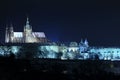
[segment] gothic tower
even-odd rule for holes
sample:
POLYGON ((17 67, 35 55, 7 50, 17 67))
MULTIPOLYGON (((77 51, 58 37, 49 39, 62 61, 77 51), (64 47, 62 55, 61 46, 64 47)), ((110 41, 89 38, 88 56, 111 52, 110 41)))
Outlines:
POLYGON ((8 43, 9 41, 9 32, 8 27, 6 27, 5 36, 5 42, 8 43))
POLYGON ((33 36, 32 33, 32 28, 29 23, 29 18, 27 17, 26 25, 24 27, 24 42, 27 43, 32 43, 36 42, 36 40, 33 36))
POLYGON ((15 42, 13 41, 14 37, 14 32, 12 24, 11 23, 10 29, 9 33, 10 31, 9 35, 11 36, 9 36, 10 40, 10 42, 15 42))
POLYGON ((29 18, 27 17, 26 25, 24 27, 24 42, 28 42, 28 37, 32 34, 32 30, 30 25, 29 22, 29 18))
POLYGON ((83 40, 82 38, 80 44, 83 44, 83 40))
POLYGON ((89 47, 87 39, 85 39, 84 43, 86 47, 89 47))

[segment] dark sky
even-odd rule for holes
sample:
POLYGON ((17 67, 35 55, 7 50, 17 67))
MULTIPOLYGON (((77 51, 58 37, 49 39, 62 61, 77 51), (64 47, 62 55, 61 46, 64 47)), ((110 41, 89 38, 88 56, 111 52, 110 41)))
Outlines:
POLYGON ((59 0, 54 1, 48 0, 50 1, 40 0, 0 0, 0 38, 1 42, 4 42, 4 34, 6 25, 10 25, 10 23, 12 23, 15 31, 23 31, 23 26, 25 25, 26 19, 26 15, 28 15, 30 19, 30 23, 33 27, 33 31, 43 31, 45 32, 48 39, 55 41, 59 41, 63 42, 74 41, 80 42, 81 38, 83 39, 87 38, 91 46, 120 46, 120 7, 119 2, 115 2, 102 0, 99 1, 99 0, 94 1, 90 0, 77 1, 71 0, 73 1, 68 0, 58 1, 59 0))

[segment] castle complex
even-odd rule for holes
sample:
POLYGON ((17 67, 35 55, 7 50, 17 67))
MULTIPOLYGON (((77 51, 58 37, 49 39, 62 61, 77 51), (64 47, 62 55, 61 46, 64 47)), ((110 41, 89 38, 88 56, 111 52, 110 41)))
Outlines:
POLYGON ((29 18, 27 18, 26 25, 24 27, 24 31, 22 32, 14 32, 14 30, 12 25, 8 28, 7 26, 6 28, 5 41, 7 43, 46 43, 47 41, 47 39, 44 32, 33 32, 32 27, 29 23, 29 18))
MULTIPOLYGON (((63 43, 58 44, 54 42, 51 42, 50 44, 46 45, 42 45, 38 46, 38 50, 39 49, 37 53, 41 54, 42 52, 42 55, 37 55, 37 58, 57 58, 57 56, 61 54, 61 59, 94 59, 99 58, 101 60, 114 60, 119 59, 120 61, 120 47, 106 47, 108 48, 102 47, 90 47, 88 42, 86 38, 84 41, 82 39, 80 43, 74 42, 70 42, 69 45, 67 45, 63 43)), ((32 27, 29 23, 29 18, 27 18, 26 25, 24 27, 24 31, 22 32, 14 32, 13 26, 12 25, 8 28, 7 26, 6 28, 5 39, 5 43, 41 43, 46 44, 44 43, 49 43, 48 40, 46 37, 44 32, 33 32, 32 27)), ((11 45, 10 49, 9 51, 9 47, 4 46, 0 46, 0 55, 3 55, 10 54, 10 50, 12 52, 13 53, 17 55, 19 53, 20 49, 21 48, 25 46, 19 45, 21 46, 16 46, 11 44, 11 45)))

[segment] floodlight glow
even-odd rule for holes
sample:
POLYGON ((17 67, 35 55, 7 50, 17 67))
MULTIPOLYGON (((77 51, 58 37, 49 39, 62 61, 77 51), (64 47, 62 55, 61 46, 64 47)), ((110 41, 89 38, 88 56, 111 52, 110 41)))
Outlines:
POLYGON ((56 58, 56 57, 55 53, 50 52, 47 56, 47 58, 56 58))
POLYGON ((79 48, 77 47, 69 47, 68 49, 69 53, 71 51, 75 52, 76 50, 77 52, 79 48))
POLYGON ((15 54, 19 52, 20 47, 16 46, 12 46, 11 48, 11 52, 15 54))
POLYGON ((21 32, 14 32, 14 37, 23 37, 23 33, 21 32))
POLYGON ((0 55, 4 55, 4 51, 1 47, 0 50, 0 55))

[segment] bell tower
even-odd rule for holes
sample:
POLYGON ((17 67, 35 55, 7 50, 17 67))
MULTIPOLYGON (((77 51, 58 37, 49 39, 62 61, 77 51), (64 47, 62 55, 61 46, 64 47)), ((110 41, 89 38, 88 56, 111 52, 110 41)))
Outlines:
POLYGON ((24 42, 27 42, 28 41, 28 37, 32 34, 32 30, 30 25, 29 22, 29 18, 27 17, 26 25, 24 27, 24 42))
POLYGON ((29 18, 27 17, 26 25, 24 27, 24 42, 27 43, 32 43, 36 42, 36 40, 32 34, 32 28, 30 24, 29 23, 29 18))

